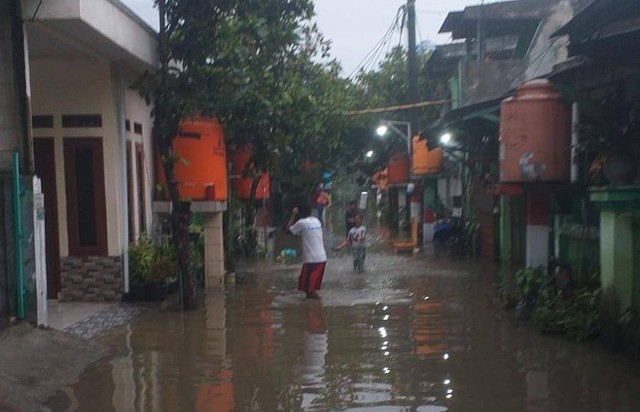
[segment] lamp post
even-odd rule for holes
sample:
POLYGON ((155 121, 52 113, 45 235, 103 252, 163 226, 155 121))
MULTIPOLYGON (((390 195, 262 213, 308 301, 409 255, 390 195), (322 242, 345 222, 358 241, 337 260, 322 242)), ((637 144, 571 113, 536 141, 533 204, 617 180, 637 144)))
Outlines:
MULTIPOLYGON (((406 142, 408 165, 408 169, 406 186, 407 188, 406 192, 402 191, 397 191, 397 201, 398 212, 400 212, 402 207, 405 206, 405 213, 398 213, 398 219, 395 223, 399 234, 402 232, 406 222, 411 220, 412 215, 410 197, 412 190, 409 189, 413 186, 410 182, 412 171, 412 131, 411 122, 406 121, 382 120, 376 130, 376 132, 379 136, 383 136, 387 135, 390 129, 397 137, 403 138, 406 142)), ((409 228, 409 237, 412 237, 411 228, 409 228)))
POLYGON ((410 159, 411 155, 411 122, 404 121, 386 120, 382 120, 376 130, 377 134, 382 137, 386 135, 389 130, 393 131, 396 135, 406 140, 407 152, 410 159), (399 129, 399 127, 406 127, 406 133, 399 129))

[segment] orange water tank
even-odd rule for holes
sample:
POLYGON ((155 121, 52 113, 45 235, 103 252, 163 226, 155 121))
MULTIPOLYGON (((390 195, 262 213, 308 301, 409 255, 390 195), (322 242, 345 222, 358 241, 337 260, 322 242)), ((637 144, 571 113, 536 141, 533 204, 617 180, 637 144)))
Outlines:
POLYGON ((375 173, 371 176, 371 182, 372 184, 377 186, 381 190, 386 190, 388 181, 388 171, 386 168, 382 170, 375 173))
POLYGON ((442 168, 442 148, 436 148, 432 150, 429 150, 426 140, 420 140, 419 136, 414 136, 412 140, 413 144, 412 156, 412 174, 417 175, 439 174, 442 168))
POLYGON ((388 179, 388 184, 394 184, 409 183, 409 157, 405 154, 393 154, 389 160, 387 169, 388 179))
POLYGON ((519 86, 515 96, 504 100, 501 105, 500 136, 500 182, 565 182, 569 179, 570 145, 570 109, 561 99, 560 95, 546 79, 537 79, 519 86))
MULTIPOLYGON (((180 159, 175 164, 175 174, 179 192, 181 198, 198 201, 227 200, 227 189, 226 152, 222 127, 217 120, 208 118, 182 120, 178 135, 173 142, 173 149, 180 159)), ((158 183, 163 184, 166 180, 159 155, 156 159, 158 183)))
MULTIPOLYGON (((244 200, 250 199, 251 188, 252 184, 252 178, 250 177, 243 178, 242 175, 250 159, 251 153, 251 149, 247 146, 242 146, 231 153, 231 168, 230 172, 231 176, 231 185, 234 192, 237 197, 244 200)), ((255 199, 269 199, 270 195, 270 180, 268 174, 263 173, 260 179, 257 187, 255 199)))

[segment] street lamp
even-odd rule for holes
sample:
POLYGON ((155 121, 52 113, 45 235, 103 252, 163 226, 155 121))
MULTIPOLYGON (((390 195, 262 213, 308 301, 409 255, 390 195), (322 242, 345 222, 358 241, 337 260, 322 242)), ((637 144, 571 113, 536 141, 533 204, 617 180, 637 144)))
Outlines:
POLYGON ((451 143, 452 137, 450 133, 445 133, 440 136, 440 143, 444 145, 449 145, 447 144, 451 143))
POLYGON ((374 154, 374 151, 373 150, 369 150, 366 154, 367 159, 368 158, 372 158, 374 154))
POLYGON ((381 137, 386 135, 389 130, 393 131, 396 135, 406 140, 407 150, 409 156, 411 156, 411 123, 406 121, 386 120, 382 120, 376 130, 376 133, 381 137), (406 127, 406 133, 399 129, 399 127, 406 127))

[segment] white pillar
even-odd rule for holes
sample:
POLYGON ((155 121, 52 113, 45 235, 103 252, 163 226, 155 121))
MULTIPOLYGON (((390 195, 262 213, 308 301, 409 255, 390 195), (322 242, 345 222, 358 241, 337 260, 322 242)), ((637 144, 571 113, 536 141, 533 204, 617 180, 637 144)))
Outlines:
POLYGON ((41 190, 41 180, 35 176, 33 178, 33 199, 34 231, 34 249, 36 277, 37 319, 37 325, 48 326, 47 288, 46 242, 45 219, 44 196, 41 190))
POLYGON ((216 287, 222 285, 224 278, 224 256, 223 233, 223 212, 205 214, 205 245, 204 250, 205 282, 205 288, 216 287))
POLYGON ((128 256, 129 236, 129 228, 128 223, 129 219, 128 200, 128 190, 127 161, 126 151, 127 147, 127 140, 125 124, 126 118, 126 108, 125 95, 126 87, 122 64, 112 64, 112 78, 114 86, 113 90, 115 115, 120 153, 120 180, 118 201, 121 219, 120 223, 121 245, 121 249, 123 265, 123 289, 124 293, 129 293, 129 260, 128 256))
POLYGON ((549 196, 544 194, 538 195, 533 195, 529 194, 527 198, 527 217, 526 240, 526 267, 537 267, 542 266, 545 271, 548 265, 549 253, 549 196))

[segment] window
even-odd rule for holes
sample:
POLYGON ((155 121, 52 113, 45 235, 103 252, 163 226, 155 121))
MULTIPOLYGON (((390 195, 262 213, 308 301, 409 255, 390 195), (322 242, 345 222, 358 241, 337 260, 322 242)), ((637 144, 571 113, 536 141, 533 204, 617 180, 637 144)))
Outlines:
POLYGON ((102 139, 98 138, 64 138, 64 154, 67 207, 67 220, 70 255, 107 255, 107 234, 102 139))
POLYGON ((146 217, 145 174, 144 153, 142 144, 136 144, 136 156, 138 192, 138 203, 139 221, 139 225, 140 233, 144 233, 147 229, 146 224, 146 217))
POLYGON ((129 241, 131 242, 135 240, 135 228, 134 221, 135 221, 133 205, 133 189, 132 162, 132 153, 131 146, 130 142, 127 142, 126 151, 126 158, 127 166, 126 164, 127 176, 127 187, 128 227, 128 233, 129 241))
POLYGON ((54 124, 53 116, 51 115, 36 115, 32 116, 32 127, 35 128, 53 128, 54 124))
POLYGON ((102 118, 100 114, 90 114, 86 115, 62 115, 62 127, 67 128, 98 128, 102 127, 102 118))

